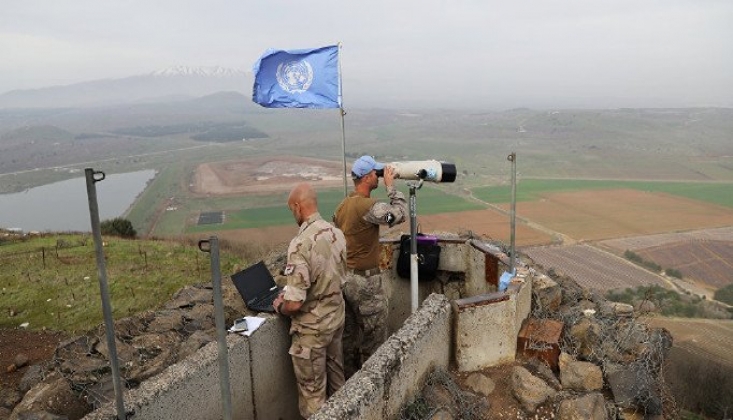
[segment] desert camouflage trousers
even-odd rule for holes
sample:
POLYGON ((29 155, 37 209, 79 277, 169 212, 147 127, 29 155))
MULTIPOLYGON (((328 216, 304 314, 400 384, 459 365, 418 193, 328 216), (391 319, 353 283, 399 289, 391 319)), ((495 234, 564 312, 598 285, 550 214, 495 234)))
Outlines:
POLYGON ((382 274, 365 277, 352 273, 347 273, 346 279, 343 289, 344 296, 346 303, 346 315, 343 338, 344 358, 344 371, 347 379, 361 368, 362 363, 366 361, 387 338, 387 300, 382 284, 382 274))
POLYGON ((303 418, 307 418, 320 409, 329 397, 342 387, 345 381, 343 361, 343 355, 342 338, 344 330, 343 326, 334 332, 331 340, 328 346, 319 348, 313 347, 308 347, 308 337, 302 337, 297 334, 293 334, 290 351, 297 383, 299 412, 303 418))

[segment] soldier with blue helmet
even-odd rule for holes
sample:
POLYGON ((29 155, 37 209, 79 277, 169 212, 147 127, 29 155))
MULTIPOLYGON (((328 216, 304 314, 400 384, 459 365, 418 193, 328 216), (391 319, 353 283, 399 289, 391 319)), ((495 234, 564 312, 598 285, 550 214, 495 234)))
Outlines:
POLYGON ((383 288, 379 259, 380 252, 379 235, 381 225, 391 226, 404 222, 408 213, 405 195, 394 187, 395 172, 393 168, 378 162, 369 156, 362 156, 353 163, 351 175, 356 189, 338 205, 333 218, 335 225, 344 232, 347 244, 347 275, 343 287, 344 297, 346 301, 346 325, 344 331, 344 365, 347 378, 360 369, 361 365, 387 339, 387 299, 383 288), (371 192, 379 187, 379 176, 383 176, 389 202, 383 202, 371 197, 371 192))

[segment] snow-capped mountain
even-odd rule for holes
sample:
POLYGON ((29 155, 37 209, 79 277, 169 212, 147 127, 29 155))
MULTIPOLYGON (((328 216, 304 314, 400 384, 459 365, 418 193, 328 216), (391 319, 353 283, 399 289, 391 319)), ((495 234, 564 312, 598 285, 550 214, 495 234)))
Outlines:
POLYGON ((149 74, 152 76, 162 77, 177 76, 189 76, 212 77, 240 77, 246 75, 246 73, 242 71, 218 66, 202 67, 176 66, 175 66, 164 69, 155 71, 149 74))
POLYGON ((105 79, 60 86, 55 86, 36 89, 15 90, 0 95, 0 108, 46 108, 106 106, 130 103, 153 102, 162 100, 185 99, 204 96, 223 91, 232 91, 250 95, 253 81, 251 73, 220 67, 196 67, 176 66, 146 74, 117 79, 105 79))

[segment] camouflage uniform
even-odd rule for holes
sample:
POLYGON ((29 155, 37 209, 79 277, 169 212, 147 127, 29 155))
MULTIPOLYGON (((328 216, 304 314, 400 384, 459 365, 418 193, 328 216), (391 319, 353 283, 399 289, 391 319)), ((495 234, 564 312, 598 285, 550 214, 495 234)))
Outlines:
POLYGON ((301 224, 298 235, 290 242, 287 255, 287 265, 284 272, 288 279, 284 291, 284 300, 303 302, 300 310, 292 318, 290 332, 292 340, 289 352, 291 356, 297 381, 300 414, 306 418, 319 409, 329 396, 336 392, 344 383, 342 340, 345 307, 341 287, 345 275, 346 243, 342 232, 321 218, 316 212, 301 224))
POLYGON ((343 230, 347 244, 347 260, 348 272, 343 289, 346 302, 346 322, 343 339, 344 353, 344 366, 347 378, 357 371, 361 366, 387 338, 387 300, 382 283, 382 276, 379 272, 379 226, 398 224, 406 219, 407 205, 404 195, 393 186, 388 188, 389 203, 380 202, 373 198, 360 195, 355 192, 343 200, 336 210, 333 219, 337 227, 343 230))

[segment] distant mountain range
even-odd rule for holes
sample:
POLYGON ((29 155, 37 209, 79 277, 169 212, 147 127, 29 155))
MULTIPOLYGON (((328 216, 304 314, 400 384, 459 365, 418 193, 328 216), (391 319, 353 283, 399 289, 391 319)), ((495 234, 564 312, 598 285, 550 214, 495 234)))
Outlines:
POLYGON ((46 108, 91 107, 138 103, 184 100, 224 91, 231 91, 250 95, 254 78, 251 73, 220 67, 196 67, 176 66, 146 74, 117 79, 105 79, 60 86, 56 86, 34 89, 13 90, 0 95, 0 108, 46 108))

